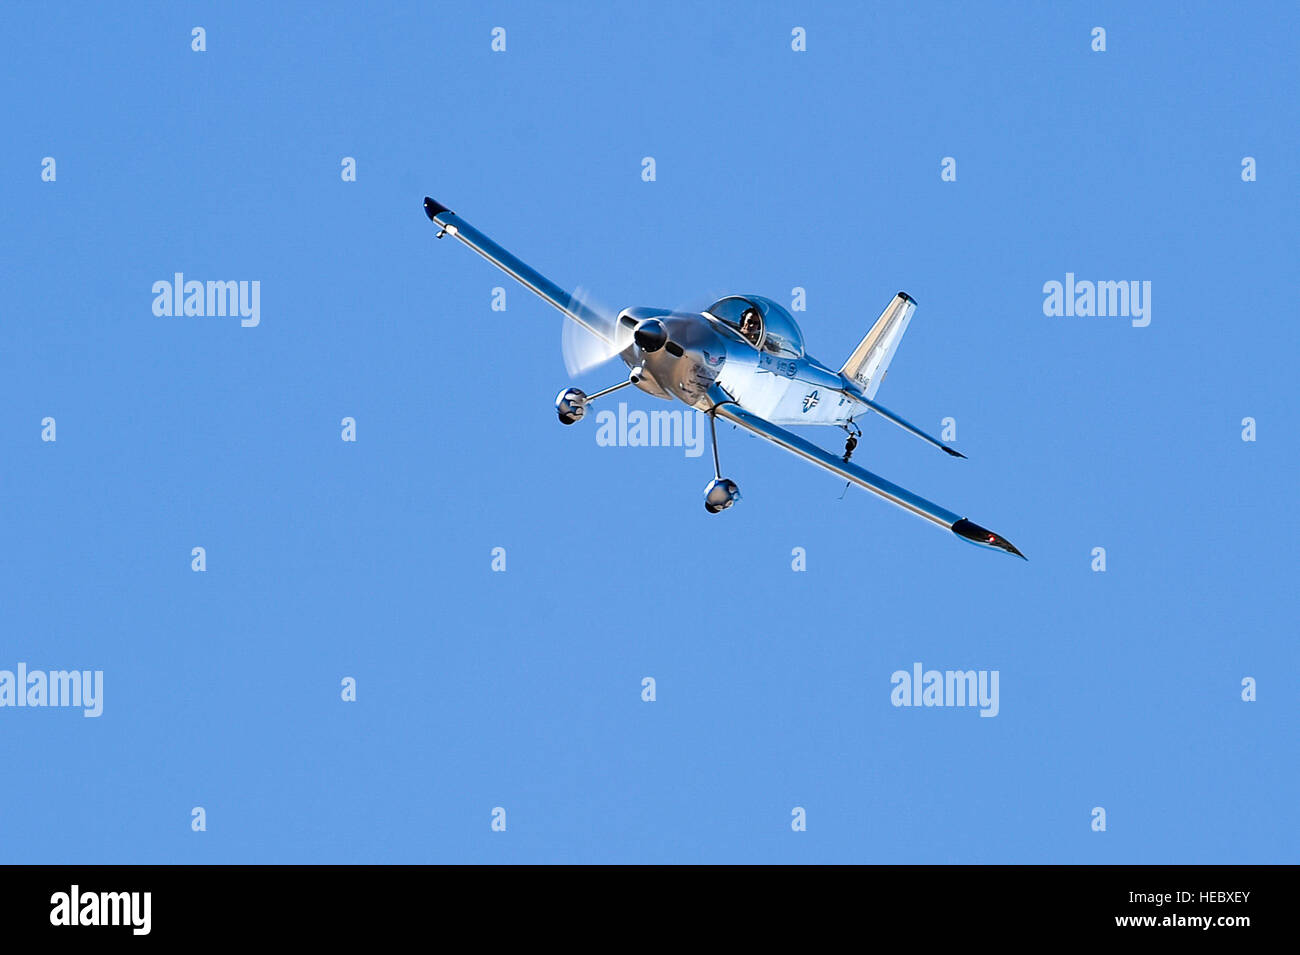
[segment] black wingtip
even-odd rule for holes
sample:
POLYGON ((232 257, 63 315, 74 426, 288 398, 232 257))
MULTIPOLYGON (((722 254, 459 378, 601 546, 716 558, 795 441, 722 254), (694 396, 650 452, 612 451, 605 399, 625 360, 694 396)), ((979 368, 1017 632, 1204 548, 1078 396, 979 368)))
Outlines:
POLYGON ((900 290, 897 294, 897 296, 914 305, 917 304, 915 299, 909 294, 905 291, 900 290))
POLYGON ((948 454, 955 457, 966 459, 967 456, 956 450, 945 445, 941 448, 948 454))
POLYGON ((438 214, 451 212, 450 209, 431 198, 426 196, 423 201, 424 209, 428 218, 433 222, 438 214))
POLYGON ((960 537, 979 546, 1001 550, 1019 557, 1023 560, 1028 560, 1017 548, 1004 538, 964 518, 951 525, 951 530, 960 537))

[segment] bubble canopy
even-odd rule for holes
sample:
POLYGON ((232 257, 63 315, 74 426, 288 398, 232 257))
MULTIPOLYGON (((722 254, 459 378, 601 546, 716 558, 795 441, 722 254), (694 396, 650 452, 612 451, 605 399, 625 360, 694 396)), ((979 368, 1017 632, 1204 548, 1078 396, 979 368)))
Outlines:
POLYGON ((765 351, 791 358, 801 358, 804 354, 802 334, 793 318, 785 308, 770 299, 759 296, 748 295, 744 296, 729 296, 714 303, 706 311, 715 318, 735 328, 754 345, 765 351), (756 329, 752 315, 756 311, 759 325, 756 329), (751 315, 750 322, 746 324, 747 312, 751 315))

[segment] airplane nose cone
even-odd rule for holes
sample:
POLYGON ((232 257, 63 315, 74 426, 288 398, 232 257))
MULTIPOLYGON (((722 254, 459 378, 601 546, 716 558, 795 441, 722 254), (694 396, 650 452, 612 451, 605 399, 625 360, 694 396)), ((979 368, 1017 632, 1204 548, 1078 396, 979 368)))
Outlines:
POLYGON ((645 352, 652 353, 661 349, 667 344, 669 336, 667 329, 662 321, 656 318, 648 318, 637 324, 633 334, 635 343, 645 352))

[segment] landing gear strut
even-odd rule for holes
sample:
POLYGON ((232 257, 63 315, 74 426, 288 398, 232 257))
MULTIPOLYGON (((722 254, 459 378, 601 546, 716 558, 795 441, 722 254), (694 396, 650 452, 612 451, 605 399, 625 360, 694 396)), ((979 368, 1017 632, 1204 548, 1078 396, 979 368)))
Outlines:
MULTIPOLYGON (((847 432, 848 436, 846 440, 845 451, 843 457, 844 463, 849 463, 852 455, 857 446, 862 432, 860 427, 854 422, 850 420, 847 424, 840 426, 847 432)), ((845 489, 841 494, 839 500, 843 499, 852 482, 846 482, 845 489)))
POLYGON ((843 458, 844 463, 849 463, 851 457, 858 444, 858 441, 862 433, 861 428, 851 421, 847 424, 842 426, 848 435, 843 458))
POLYGON ((708 414, 710 427, 715 474, 714 478, 705 488, 705 508, 710 513, 717 513, 734 505, 740 498, 738 487, 733 481, 721 477, 717 443, 715 413, 711 410, 708 414))
POLYGON ((631 372, 627 380, 589 396, 578 388, 568 388, 560 392, 556 400, 556 411, 561 424, 571 425, 582 419, 585 415, 587 405, 591 402, 629 385, 637 383, 642 377, 640 365, 631 372))

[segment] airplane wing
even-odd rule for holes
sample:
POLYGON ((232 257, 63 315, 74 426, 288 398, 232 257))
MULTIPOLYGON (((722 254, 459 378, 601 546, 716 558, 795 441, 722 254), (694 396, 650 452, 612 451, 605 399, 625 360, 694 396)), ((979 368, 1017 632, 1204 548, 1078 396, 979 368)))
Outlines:
POLYGON ((843 461, 841 457, 823 449, 807 440, 741 408, 729 399, 715 391, 715 414, 814 464, 818 465, 914 514, 951 531, 960 538, 983 547, 1000 550, 1024 558, 1023 554, 1004 538, 857 465, 843 461))
POLYGON ((439 239, 445 234, 455 237, 610 346, 616 345, 611 335, 610 320, 597 313, 469 224, 446 207, 429 197, 424 198, 424 207, 427 217, 440 228, 439 239))

